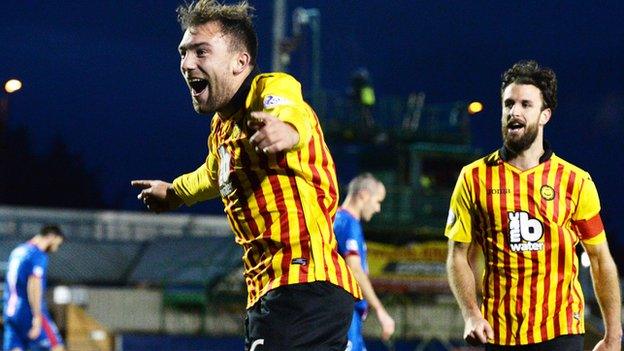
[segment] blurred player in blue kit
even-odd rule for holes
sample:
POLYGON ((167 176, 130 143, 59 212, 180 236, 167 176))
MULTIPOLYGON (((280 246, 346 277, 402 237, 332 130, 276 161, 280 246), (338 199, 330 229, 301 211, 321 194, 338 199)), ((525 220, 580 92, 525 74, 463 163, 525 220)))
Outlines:
POLYGON ((346 351, 366 351, 362 335, 362 322, 366 317, 369 305, 375 312, 381 327, 381 335, 383 340, 388 340, 395 330, 395 322, 387 312, 377 296, 368 277, 367 250, 360 221, 369 221, 375 213, 379 212, 386 193, 384 185, 370 173, 364 173, 359 175, 349 183, 347 197, 337 212, 334 224, 334 229, 338 243, 338 250, 352 271, 363 293, 365 299, 356 303, 351 325, 348 334, 348 345, 346 351))
POLYGON ((21 244, 12 251, 9 258, 3 300, 4 336, 3 351, 45 350, 58 351, 65 351, 62 339, 55 324, 50 317, 44 295, 46 287, 46 275, 48 260, 48 253, 57 251, 64 240, 64 235, 58 226, 52 225, 45 225, 38 234, 28 242, 21 244))

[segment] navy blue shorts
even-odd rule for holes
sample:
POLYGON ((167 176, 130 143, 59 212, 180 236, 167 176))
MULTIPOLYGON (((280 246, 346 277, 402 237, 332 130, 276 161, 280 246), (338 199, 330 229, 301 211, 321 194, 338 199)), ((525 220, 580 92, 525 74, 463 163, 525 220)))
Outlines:
POLYGON ((6 319, 4 325, 4 335, 3 350, 8 351, 18 347, 24 350, 32 349, 33 350, 47 350, 58 345, 63 345, 63 341, 56 325, 48 315, 45 312, 42 316, 42 323, 41 332, 38 338, 34 340, 28 339, 28 333, 31 327, 31 321, 19 322, 13 319, 6 319))
POLYGON ((528 345, 507 346, 493 345, 490 344, 486 345, 486 351, 551 351, 555 350, 560 351, 583 351, 584 337, 583 335, 563 335, 544 342, 528 345))
POLYGON ((355 298, 343 289, 328 282, 313 282, 300 284, 288 285, 273 289, 260 298, 258 302, 248 309, 245 321, 245 351, 344 351, 347 346, 347 333, 351 322, 355 298))

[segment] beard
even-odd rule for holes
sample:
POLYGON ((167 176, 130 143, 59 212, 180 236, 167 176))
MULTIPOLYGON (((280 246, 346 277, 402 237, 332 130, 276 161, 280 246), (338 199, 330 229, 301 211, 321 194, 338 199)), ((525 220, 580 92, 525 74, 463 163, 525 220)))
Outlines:
POLYGON ((528 149, 532 145, 536 138, 538 133, 538 123, 534 123, 525 126, 525 130, 523 134, 517 137, 513 135, 510 135, 507 129, 507 125, 502 126, 502 136, 505 147, 516 155, 528 149))

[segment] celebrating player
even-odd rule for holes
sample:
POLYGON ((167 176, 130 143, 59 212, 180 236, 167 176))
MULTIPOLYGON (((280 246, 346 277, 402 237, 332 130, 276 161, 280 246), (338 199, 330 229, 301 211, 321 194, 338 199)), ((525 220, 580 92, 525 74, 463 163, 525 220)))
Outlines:
POLYGON ((133 181, 132 185, 142 189, 139 197, 151 211, 162 212, 220 196, 237 243, 242 244, 245 281, 248 289, 246 335, 246 350, 344 350, 355 298, 361 298, 361 292, 353 275, 336 249, 336 241, 332 226, 338 199, 334 162, 325 143, 316 113, 303 101, 300 84, 292 77, 282 73, 260 74, 256 69, 257 37, 251 22, 250 7, 245 1, 235 5, 225 5, 209 0, 201 0, 178 7, 178 18, 185 33, 179 45, 181 73, 188 85, 195 110, 202 114, 213 114, 206 161, 193 172, 179 176, 172 183, 144 180, 133 181))
POLYGON ((531 61, 521 61, 504 73, 501 87, 503 147, 463 168, 452 196, 446 232, 449 239, 448 271, 450 284, 462 311, 465 322, 464 338, 474 343, 487 343, 485 350, 583 350, 584 316, 583 294, 578 279, 579 269, 575 246, 580 242, 590 258, 594 287, 605 325, 605 335, 593 350, 620 350, 622 332, 620 312, 621 307, 617 270, 609 250, 600 215, 600 206, 597 190, 588 173, 555 155, 544 137, 544 129, 557 105, 557 84, 554 72, 531 61), (477 304, 474 276, 471 269, 470 245, 479 245, 485 258, 483 302, 480 310, 477 304))

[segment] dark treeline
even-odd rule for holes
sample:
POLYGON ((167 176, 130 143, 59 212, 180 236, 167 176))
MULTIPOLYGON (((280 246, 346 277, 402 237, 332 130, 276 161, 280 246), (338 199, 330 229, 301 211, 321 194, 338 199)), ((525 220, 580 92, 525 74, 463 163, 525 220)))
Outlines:
POLYGON ((100 185, 96 176, 87 170, 81 157, 70 152, 65 142, 58 136, 46 153, 41 155, 34 153, 28 130, 22 126, 12 129, 0 131, 0 204, 41 207, 56 207, 90 209, 106 207, 103 198, 100 185))

